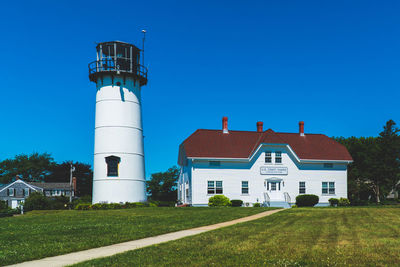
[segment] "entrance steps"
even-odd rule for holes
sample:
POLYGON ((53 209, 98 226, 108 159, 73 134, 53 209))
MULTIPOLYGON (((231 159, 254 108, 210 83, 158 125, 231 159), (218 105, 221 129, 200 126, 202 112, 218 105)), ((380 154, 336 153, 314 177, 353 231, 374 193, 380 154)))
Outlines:
POLYGON ((287 208, 291 208, 291 206, 288 202, 282 201, 270 201, 268 206, 271 207, 276 207, 287 208))

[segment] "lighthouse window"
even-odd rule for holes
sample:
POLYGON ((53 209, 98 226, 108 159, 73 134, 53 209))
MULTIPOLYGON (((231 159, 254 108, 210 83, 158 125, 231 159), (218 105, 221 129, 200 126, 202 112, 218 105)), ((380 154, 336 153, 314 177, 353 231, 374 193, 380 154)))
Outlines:
POLYGON ((120 162, 120 157, 112 156, 110 156, 105 158, 107 166, 107 176, 110 177, 114 177, 118 176, 118 166, 120 162))

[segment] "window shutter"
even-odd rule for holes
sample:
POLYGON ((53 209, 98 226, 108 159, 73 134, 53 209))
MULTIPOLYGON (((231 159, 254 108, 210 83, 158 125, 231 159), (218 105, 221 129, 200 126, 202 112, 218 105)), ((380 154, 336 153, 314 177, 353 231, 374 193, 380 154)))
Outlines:
POLYGON ((14 194, 12 195, 16 196, 16 189, 14 187, 14 194))

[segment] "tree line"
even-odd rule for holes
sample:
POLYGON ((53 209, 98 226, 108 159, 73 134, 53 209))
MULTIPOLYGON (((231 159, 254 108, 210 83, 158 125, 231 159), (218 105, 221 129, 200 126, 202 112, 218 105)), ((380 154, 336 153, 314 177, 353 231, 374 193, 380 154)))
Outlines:
MULTIPOLYGON (((27 182, 70 182, 70 161, 65 161, 61 163, 55 162, 51 155, 47 153, 33 153, 31 154, 22 154, 18 155, 13 158, 0 161, 0 183, 5 184, 9 183, 15 180, 17 176, 21 179, 27 182)), ((92 189, 93 173, 90 165, 76 161, 72 163, 75 168, 73 176, 77 178, 77 195, 79 196, 92 195, 92 189)))
MULTIPOLYGON (((375 201, 379 203, 388 196, 389 193, 400 190, 400 130, 393 120, 388 120, 377 137, 337 137, 333 139, 346 146, 354 161, 348 166, 348 197, 353 204, 369 201, 375 201)), ((41 154, 37 153, 29 155, 24 154, 18 155, 11 159, 7 159, 0 162, 0 183, 6 184, 12 181, 18 175, 22 179, 28 182, 69 182, 70 161, 66 161, 59 164, 54 161, 50 154, 46 153, 41 154)), ((150 178, 146 183, 148 196, 151 200, 162 201, 177 201, 177 183, 179 175, 179 170, 175 165, 164 172, 153 173, 150 178)), ((92 195, 92 189, 93 173, 90 165, 78 162, 73 162, 75 169, 74 176, 77 177, 77 196, 92 195)))
POLYGON ((399 129, 393 120, 388 120, 381 131, 377 137, 348 137, 350 138, 339 137, 334 139, 342 144, 347 148, 353 159, 353 163, 348 166, 348 196, 352 203, 361 203, 367 201, 375 201, 379 203, 388 196, 389 193, 400 190, 400 142, 399 129))

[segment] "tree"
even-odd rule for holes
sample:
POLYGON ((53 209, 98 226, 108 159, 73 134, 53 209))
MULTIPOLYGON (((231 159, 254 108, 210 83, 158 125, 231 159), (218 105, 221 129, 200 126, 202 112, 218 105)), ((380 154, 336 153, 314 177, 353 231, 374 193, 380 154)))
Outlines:
POLYGON ((336 138, 336 141, 346 146, 353 159, 353 163, 349 165, 348 176, 348 185, 349 197, 352 201, 357 200, 364 200, 373 194, 376 202, 380 203, 382 196, 386 196, 391 190, 396 188, 400 179, 400 143, 399 130, 394 121, 390 120, 385 123, 384 129, 379 135, 379 137, 364 137, 336 138))
POLYGON ((30 154, 32 155, 23 154, 15 156, 15 158, 11 159, 7 159, 0 162, 0 183, 9 183, 18 175, 26 181, 31 182, 37 182, 44 181, 45 179, 51 172, 52 167, 56 164, 50 154, 46 153, 41 154, 37 153, 30 154))
POLYGON ((177 201, 177 183, 179 176, 179 169, 175 166, 174 166, 170 168, 165 172, 161 172, 152 174, 150 180, 146 182, 147 186, 147 192, 152 196, 150 197, 152 200, 163 201, 177 201))
MULTIPOLYGON (((92 195, 93 172, 91 168, 91 165, 79 162, 72 162, 73 166, 75 167, 75 171, 73 173, 73 177, 76 177, 77 181, 77 190, 76 194, 79 196, 92 195)), ((52 166, 50 175, 46 177, 45 182, 70 182, 70 161, 64 161, 63 163, 52 166)))
POLYGON ((384 130, 380 133, 378 138, 380 167, 379 173, 380 179, 383 183, 382 182, 381 188, 384 194, 388 194, 391 190, 396 188, 400 179, 400 142, 399 129, 395 126, 396 124, 393 120, 389 120, 384 127, 384 130))

